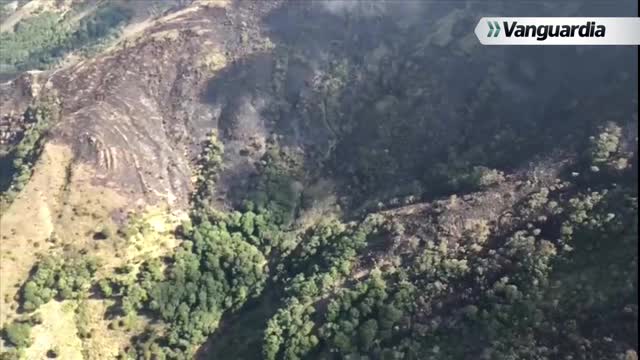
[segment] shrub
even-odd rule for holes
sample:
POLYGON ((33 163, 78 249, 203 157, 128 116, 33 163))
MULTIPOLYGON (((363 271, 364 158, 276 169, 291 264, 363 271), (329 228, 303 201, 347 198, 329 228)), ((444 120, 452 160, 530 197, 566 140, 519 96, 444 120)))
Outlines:
POLYGON ((29 323, 19 322, 14 322, 5 327, 4 332, 5 337, 8 342, 14 346, 20 348, 28 347, 32 344, 31 333, 31 326, 29 323))

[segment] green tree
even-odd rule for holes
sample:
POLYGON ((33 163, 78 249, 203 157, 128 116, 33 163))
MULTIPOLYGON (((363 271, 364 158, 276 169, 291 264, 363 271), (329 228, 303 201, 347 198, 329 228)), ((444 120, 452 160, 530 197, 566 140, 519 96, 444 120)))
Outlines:
POLYGON ((376 338, 378 327, 376 320, 370 319, 361 324, 358 330, 360 347, 364 350, 367 351, 372 347, 376 338))
POLYGON ((16 347, 21 348, 29 347, 32 343, 31 334, 31 324, 24 322, 13 322, 4 328, 4 333, 7 341, 11 344, 16 347))

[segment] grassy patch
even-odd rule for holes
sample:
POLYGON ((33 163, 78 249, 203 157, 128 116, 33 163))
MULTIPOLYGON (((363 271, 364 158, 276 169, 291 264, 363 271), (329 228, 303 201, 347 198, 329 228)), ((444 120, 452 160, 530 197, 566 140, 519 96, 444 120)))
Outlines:
POLYGON ((68 147, 52 144, 48 144, 44 146, 42 155, 34 168, 34 173, 24 189, 0 217, 0 226, 2 233, 0 253, 2 280, 0 284, 0 295, 3 301, 0 305, 0 321, 4 322, 13 312, 16 306, 12 300, 17 291, 19 286, 26 278, 30 269, 37 260, 37 254, 50 248, 51 244, 49 240, 54 230, 56 215, 59 211, 59 204, 58 200, 62 193, 67 165, 71 160, 71 151, 68 147), (25 226, 25 219, 29 219, 29 226, 25 226))

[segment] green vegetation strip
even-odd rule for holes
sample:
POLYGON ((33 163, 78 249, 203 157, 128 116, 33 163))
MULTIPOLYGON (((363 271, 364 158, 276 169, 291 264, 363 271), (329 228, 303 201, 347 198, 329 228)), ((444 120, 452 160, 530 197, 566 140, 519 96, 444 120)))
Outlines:
MULTIPOLYGON (((190 359, 230 314, 250 317, 254 332, 243 328, 248 342, 260 344, 261 351, 250 347, 226 347, 233 358, 296 359, 368 358, 383 359, 457 359, 483 356, 494 359, 549 358, 613 358, 636 346, 637 299, 637 190, 623 164, 627 157, 620 147, 620 128, 610 124, 591 140, 583 158, 572 167, 572 181, 558 179, 556 185, 533 192, 513 210, 518 225, 504 234, 495 234, 480 228, 469 233, 455 246, 436 238, 423 241, 402 257, 391 257, 386 267, 366 265, 369 251, 405 234, 404 226, 375 213, 353 223, 324 220, 292 239, 287 230, 297 195, 283 192, 298 175, 294 162, 275 146, 265 156, 260 178, 242 211, 220 212, 209 207, 212 182, 220 171, 223 148, 213 133, 206 145, 199 172, 200 183, 190 221, 184 222, 176 232, 184 241, 169 258, 147 260, 140 267, 126 266, 104 279, 94 279, 98 264, 89 258, 42 259, 20 291, 21 307, 28 313, 4 327, 5 340, 19 351, 30 344, 30 328, 38 319, 27 315, 51 299, 81 299, 98 288, 100 295, 117 301, 111 314, 115 327, 128 327, 141 315, 154 320, 120 358, 143 359, 190 359)), ((85 333, 83 308, 79 307, 76 316, 81 334, 85 333)))
POLYGON ((115 36, 119 28, 129 20, 131 16, 130 10, 116 6, 107 5, 99 7, 96 11, 74 23, 58 14, 50 12, 44 12, 36 16, 28 18, 16 24, 14 32, 0 32, 0 73, 12 74, 20 71, 36 69, 43 69, 61 59, 66 54, 77 49, 88 49, 115 36))

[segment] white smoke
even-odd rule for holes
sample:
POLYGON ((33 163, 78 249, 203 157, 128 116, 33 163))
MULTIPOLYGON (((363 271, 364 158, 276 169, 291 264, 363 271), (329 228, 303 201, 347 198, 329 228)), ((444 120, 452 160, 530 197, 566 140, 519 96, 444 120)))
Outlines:
POLYGON ((425 9, 429 6, 429 1, 421 0, 314 0, 314 3, 320 11, 328 12, 335 15, 344 16, 370 18, 379 17, 383 16, 396 21, 405 25, 413 24, 421 20, 425 9))
POLYGON ((391 2, 387 0, 319 0, 318 3, 322 9, 336 15, 349 15, 369 17, 379 15, 385 12, 391 2))

